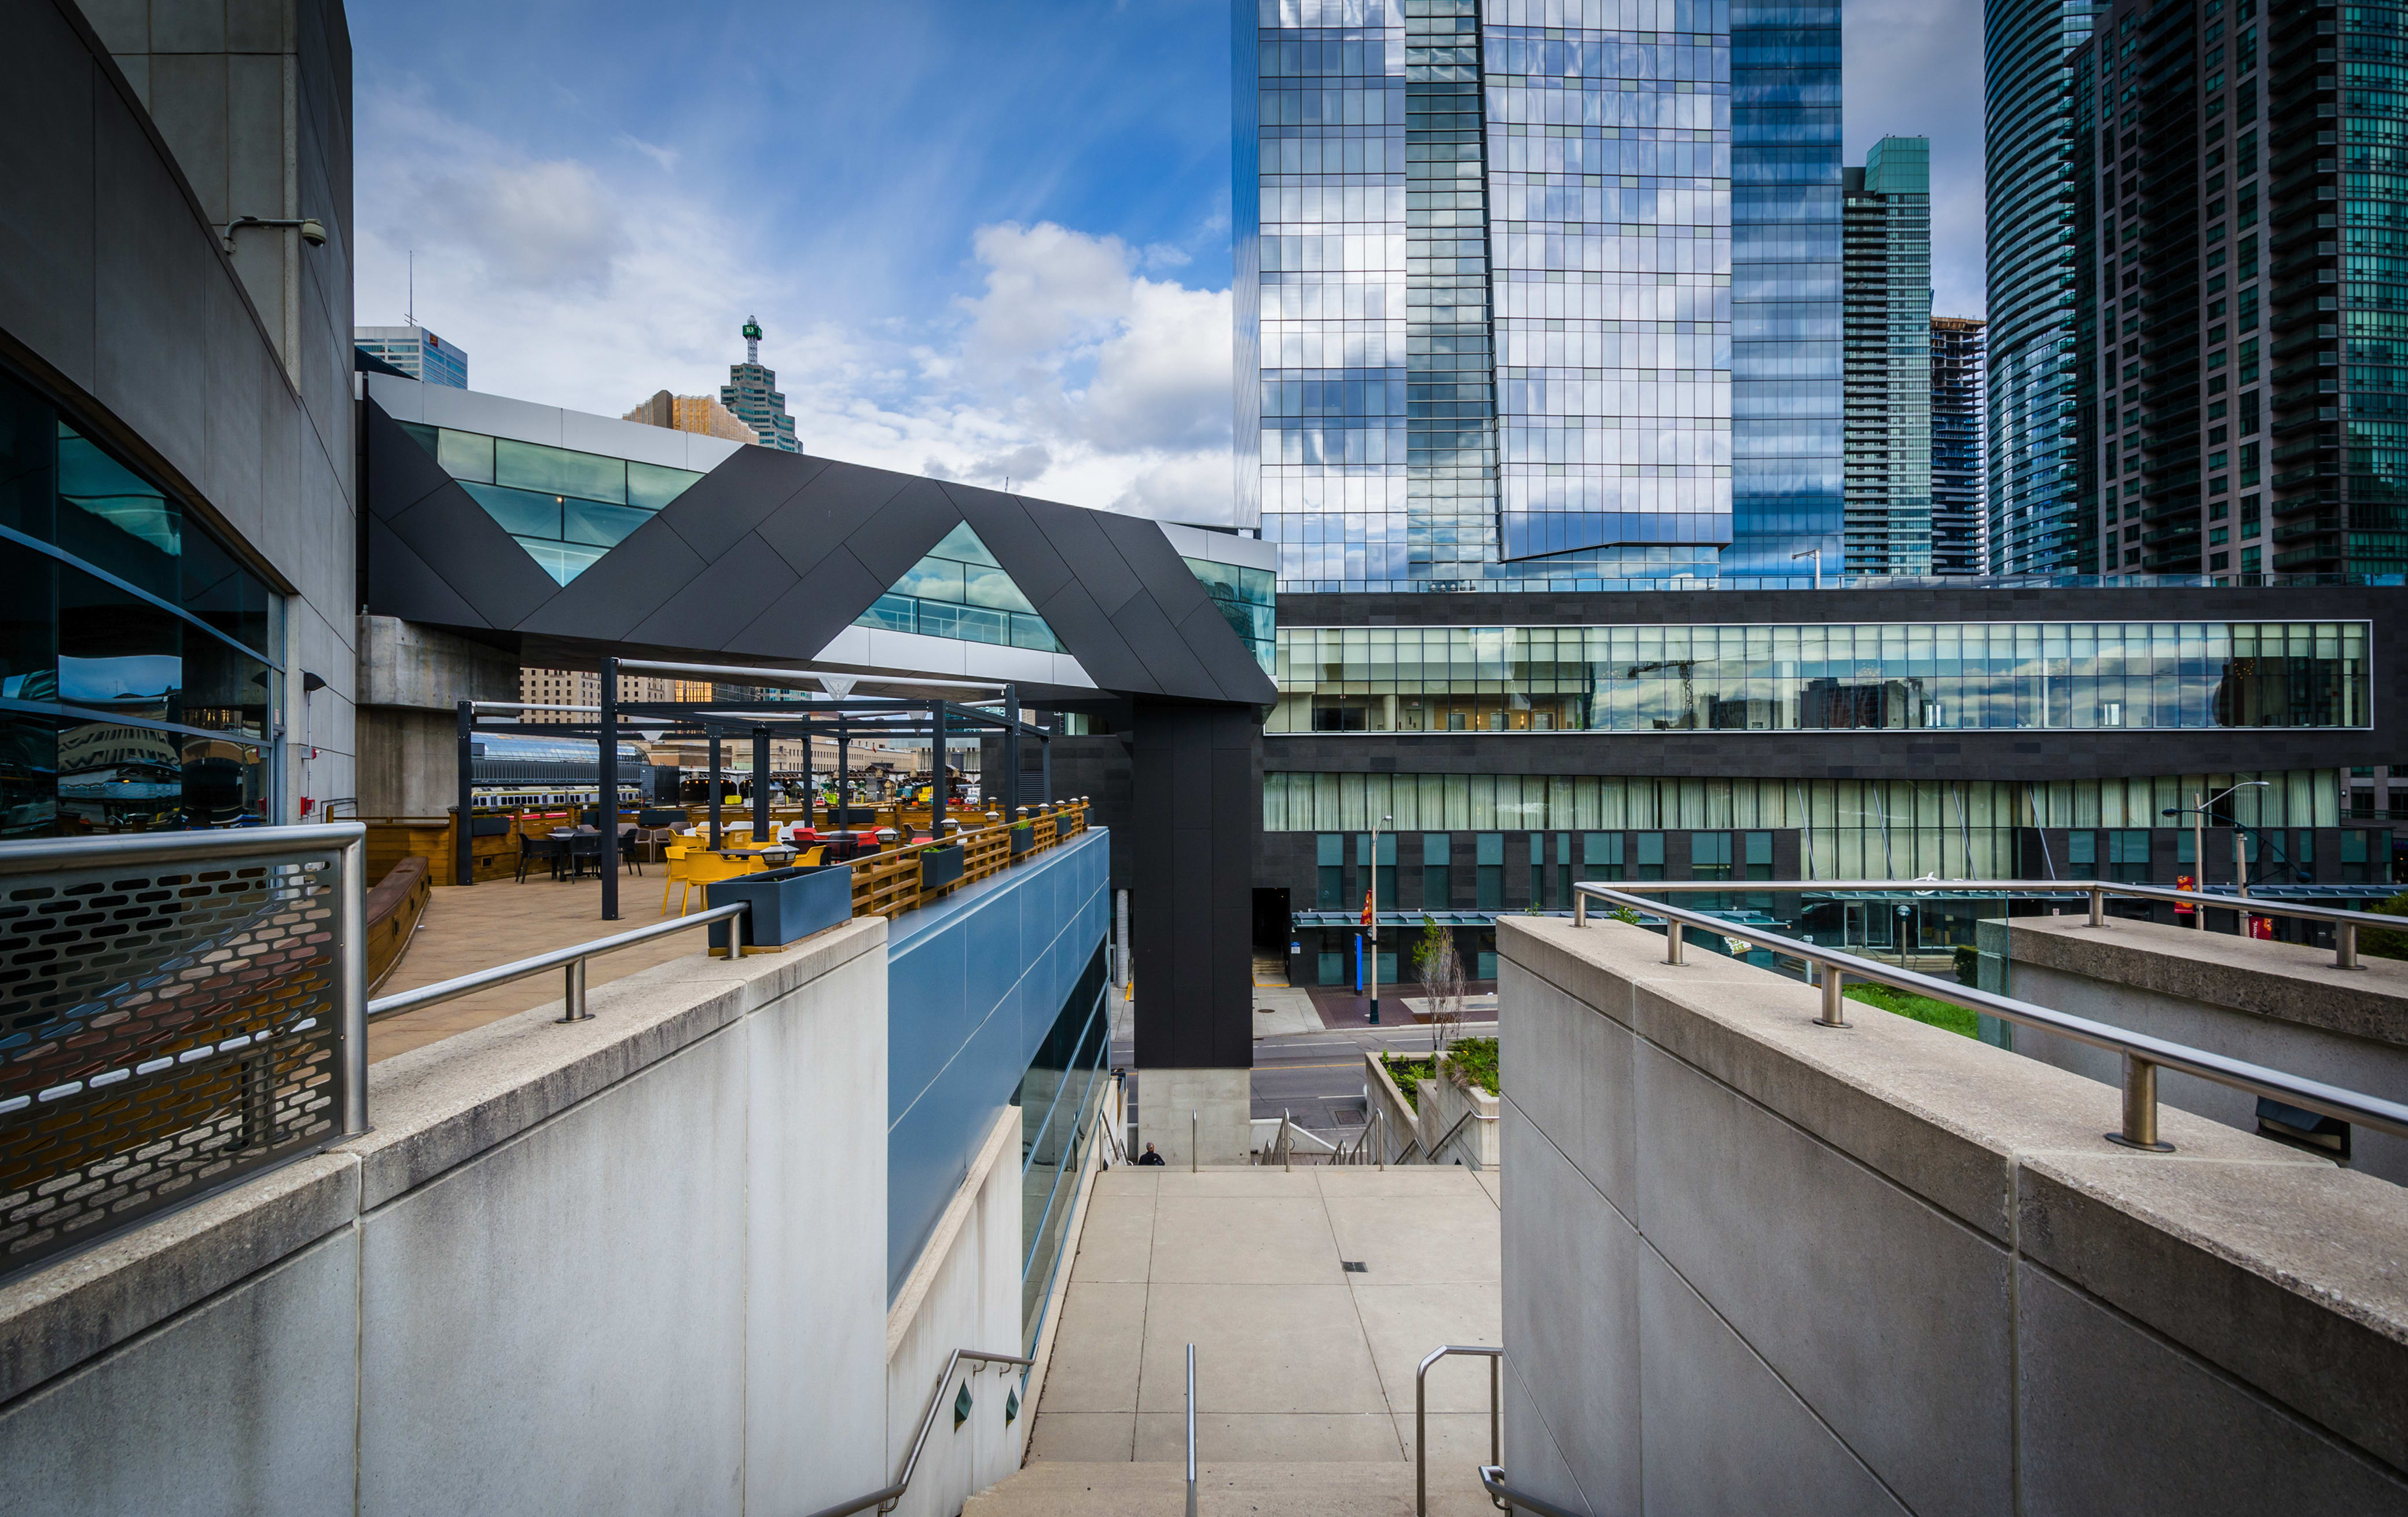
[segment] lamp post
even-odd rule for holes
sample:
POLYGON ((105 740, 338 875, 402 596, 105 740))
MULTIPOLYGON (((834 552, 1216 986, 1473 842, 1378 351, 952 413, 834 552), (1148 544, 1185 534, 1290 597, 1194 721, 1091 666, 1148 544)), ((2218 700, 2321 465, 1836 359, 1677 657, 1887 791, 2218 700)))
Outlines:
MULTIPOLYGON (((2199 884, 2204 888, 2204 818, 2213 803, 2245 787, 2269 787, 2271 781, 2238 782, 2202 802, 2198 791, 2193 794, 2194 806, 2188 809, 2194 819, 2194 863, 2199 872, 2199 884)), ((2246 873, 2241 841, 2241 831, 2235 819, 2235 865, 2237 892, 2244 899, 2247 893, 2246 873)), ((2192 912, 2194 929, 2205 931, 2204 910, 2192 912)), ((2181 815, 2185 808, 2165 808, 2162 814, 2170 817, 2181 815)))
POLYGON ((1813 587, 1818 590, 1823 587, 1822 575, 1822 548, 1818 547, 1791 554, 1791 561, 1810 557, 1813 560, 1813 587))
POLYGON ((1392 820, 1392 816, 1383 815, 1373 826, 1370 835, 1367 923, 1369 930, 1369 1021, 1376 1026, 1380 1021, 1379 1004, 1378 926, 1377 921, 1378 902, 1377 895, 1381 827, 1392 820))

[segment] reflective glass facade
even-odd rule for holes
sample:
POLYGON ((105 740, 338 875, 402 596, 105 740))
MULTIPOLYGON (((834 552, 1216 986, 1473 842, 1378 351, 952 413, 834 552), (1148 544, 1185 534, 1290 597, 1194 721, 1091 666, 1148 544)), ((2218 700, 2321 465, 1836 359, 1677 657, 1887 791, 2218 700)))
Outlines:
POLYGON ((1846 570, 1850 574, 1927 576, 1933 571, 1933 470, 1928 138, 1888 137, 1872 146, 1864 167, 1845 169, 1846 570))
POLYGON ((936 637, 1061 653, 1065 651, 1055 635, 967 523, 958 525, 856 619, 856 625, 936 637))
POLYGON ((2075 500, 2077 451, 2073 54, 2087 39, 2097 7, 2086 0, 1991 0, 1985 9, 1986 243, 1989 387, 1987 567, 1992 573, 2097 573, 2096 541, 2075 500))
POLYGON ((1283 693, 1267 731, 1648 731, 1895 729, 2056 729, 2365 728, 2371 725, 2367 623, 2050 623, 1281 628, 1276 676, 1283 693))
POLYGON ((109 451, 31 389, 0 373, 0 835, 27 836, 259 824, 269 820, 269 762, 281 693, 281 600, 173 496, 109 451))
POLYGON ((1274 575, 1268 571, 1185 556, 1182 559, 1203 585, 1215 605, 1268 672, 1272 669, 1275 653, 1276 598, 1274 575))
POLYGON ((1974 575, 1986 571, 1983 550, 1985 475, 1983 435, 1985 423, 1985 321, 1973 318, 1934 317, 1930 325, 1933 573, 1941 575, 1974 575))
POLYGON ((1102 1119, 1101 1107, 1111 1083, 1107 1069, 1111 1031, 1105 995, 1107 961, 1098 947, 1021 1079, 1012 1100, 1022 1112, 1024 1239, 1027 1250, 1023 1272, 1024 1351, 1032 1353, 1043 1324, 1041 1313, 1060 1261, 1062 1241, 1076 1207, 1086 1160, 1102 1119))
POLYGON ((1804 576, 1790 552, 1840 542, 1839 39, 1836 7, 1756 7, 1713 0, 1239 0, 1236 14, 1239 505, 1281 549, 1280 581, 1287 590, 1598 588, 1718 571, 1804 576), (1744 448, 1733 441, 1740 397, 1757 431, 1744 448))
MULTIPOLYGON (((1384 817, 1383 844, 1401 831, 1570 833, 1546 851, 1584 879, 1665 878, 1666 832, 1798 830, 1800 865, 1807 878, 2016 878, 2018 828, 2188 831, 2162 814, 2240 783, 2268 781, 2232 795, 2232 816, 2244 827, 2267 830, 2339 826, 2339 774, 2329 769, 2029 783, 1983 781, 1714 779, 1568 775, 1266 773, 1264 795, 1266 831, 1356 834, 1384 817)), ((2088 860, 2057 857, 2049 861, 2069 876, 2108 873, 2113 846, 2088 860)), ((1737 878, 1750 852, 1743 839, 1717 856, 1737 878)), ((1694 845, 1686 867, 1679 874, 1698 878, 1694 845)))
POLYGON ((692 471, 405 421, 399 424, 559 583, 565 585, 702 476, 692 471))

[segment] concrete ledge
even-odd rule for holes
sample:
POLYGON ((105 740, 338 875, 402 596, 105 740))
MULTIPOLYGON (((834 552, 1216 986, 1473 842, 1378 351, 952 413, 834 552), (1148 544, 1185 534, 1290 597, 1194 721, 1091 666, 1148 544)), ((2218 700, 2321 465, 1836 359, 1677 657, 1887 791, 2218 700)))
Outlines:
POLYGON ((2408 1047, 2408 961, 2363 958, 2358 971, 2336 968, 2330 950, 2112 917, 2100 930, 2088 927, 2086 917, 2011 917, 2007 923, 2010 959, 2130 988, 2229 1008, 2315 1029, 2408 1047))
MULTIPOLYGON (((1563 1494, 1617 1490, 1615 1449, 1647 1447, 1648 1495, 1686 1510, 1740 1510, 1746 1491, 1782 1468, 1868 1468, 1908 1510, 1985 1510, 2014 1471, 2076 1470, 2086 1429, 2118 1425, 2144 1463, 2214 1446, 2228 1460, 2256 1457, 2302 1489, 2381 1489, 2408 1505, 2408 1191, 2178 1109, 2160 1107, 2172 1156, 2141 1156, 2107 1142, 2120 1102, 2114 1087, 1855 1003, 1847 1030, 1817 1026, 1818 992, 1796 981, 1717 957, 1665 965, 1662 936, 1623 924, 1507 917, 1499 920, 1508 1144, 1531 1156, 1507 1185, 1507 1346, 1540 1427, 1556 1430, 1563 1494), (2098 1383, 2070 1356, 2155 1366, 2127 1395, 2185 1397, 2179 1409, 2033 1407, 2045 1386, 2098 1383), (1796 1404, 1813 1411, 1776 1451, 1760 1425, 1705 1408, 1796 1404), (1656 1474, 1694 1469, 1697 1490, 1656 1491, 1656 1474), (1748 1351, 1698 1358, 1723 1333, 1748 1351), (2043 1296, 2066 1307, 2027 1322, 2043 1296)), ((1790 1510, 1862 1510, 1836 1485, 1797 1492, 1790 1510)), ((1518 1438, 1508 1439, 1541 1465, 1539 1431, 1518 1438)))

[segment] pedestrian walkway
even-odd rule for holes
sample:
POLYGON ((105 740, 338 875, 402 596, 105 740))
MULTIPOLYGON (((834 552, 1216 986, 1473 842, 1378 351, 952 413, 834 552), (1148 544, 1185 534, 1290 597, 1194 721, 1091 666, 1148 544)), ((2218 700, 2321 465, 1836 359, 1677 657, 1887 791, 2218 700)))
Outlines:
MULTIPOLYGON (((1415 1365, 1439 1344, 1498 1344, 1501 1328, 1498 1176, 1456 1167, 1308 1170, 1227 1169, 1198 1173, 1119 1167, 1098 1176, 1032 1433, 1030 1471, 970 1510, 994 1514, 1023 1510, 999 1501, 1017 1486, 1039 1510, 1083 1510, 1073 1493, 1094 1494, 1097 1510, 1151 1510, 1184 1453, 1184 1348, 1197 1346, 1198 1459, 1211 1468, 1205 1509, 1214 1510, 1216 1489, 1239 1510, 1410 1511, 1415 1365), (1352 1507, 1305 1495, 1324 1489, 1356 1493, 1352 1507), (1294 1492, 1296 1505, 1260 1499, 1274 1488, 1294 1492), (1259 1466, 1357 1467, 1266 1470, 1259 1466), (1131 1503, 1111 1509, 1111 1491, 1131 1503)), ((1484 1360, 1447 1359, 1429 1373, 1432 1512, 1491 1510, 1472 1471, 1489 1456, 1488 1375, 1484 1360)))

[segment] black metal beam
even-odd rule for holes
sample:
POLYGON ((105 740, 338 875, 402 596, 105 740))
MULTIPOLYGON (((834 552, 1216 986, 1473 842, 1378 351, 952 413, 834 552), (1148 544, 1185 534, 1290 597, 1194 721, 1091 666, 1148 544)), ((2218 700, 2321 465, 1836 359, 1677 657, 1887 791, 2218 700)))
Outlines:
POLYGON ((601 919, 609 922, 621 919, 619 893, 620 858, 618 825, 617 658, 607 657, 601 662, 597 739, 599 764, 597 827, 600 837, 598 866, 601 874, 601 919))

